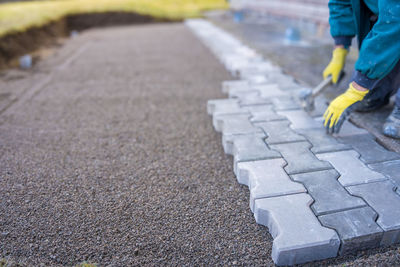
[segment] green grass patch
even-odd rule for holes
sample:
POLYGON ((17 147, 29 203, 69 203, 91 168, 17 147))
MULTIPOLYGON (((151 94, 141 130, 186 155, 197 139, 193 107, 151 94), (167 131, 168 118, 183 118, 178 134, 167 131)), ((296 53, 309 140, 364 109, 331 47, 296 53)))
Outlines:
POLYGON ((144 15, 148 15, 158 19, 179 20, 201 16, 202 12, 214 9, 226 9, 228 6, 225 0, 67 0, 53 1, 49 0, 47 1, 10 3, 0 5, 0 37, 12 32, 22 32, 32 27, 42 26, 50 22, 58 20, 69 15, 110 12, 132 12, 144 15))

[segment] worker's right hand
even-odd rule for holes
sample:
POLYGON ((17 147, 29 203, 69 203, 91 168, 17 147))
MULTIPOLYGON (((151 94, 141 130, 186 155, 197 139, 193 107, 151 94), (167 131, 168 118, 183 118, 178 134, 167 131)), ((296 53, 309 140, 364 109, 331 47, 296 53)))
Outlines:
POLYGON ((361 88, 364 90, 360 90, 360 86, 354 82, 350 83, 349 88, 346 92, 336 98, 331 102, 324 115, 324 126, 326 127, 327 133, 331 134, 334 133, 338 133, 343 123, 347 117, 357 106, 365 97, 369 91, 365 88, 361 88))
POLYGON ((328 65, 325 69, 323 73, 323 78, 326 79, 330 74, 332 77, 332 83, 335 84, 337 83, 341 72, 344 67, 348 50, 342 47, 338 47, 333 50, 333 52, 332 59, 328 65))

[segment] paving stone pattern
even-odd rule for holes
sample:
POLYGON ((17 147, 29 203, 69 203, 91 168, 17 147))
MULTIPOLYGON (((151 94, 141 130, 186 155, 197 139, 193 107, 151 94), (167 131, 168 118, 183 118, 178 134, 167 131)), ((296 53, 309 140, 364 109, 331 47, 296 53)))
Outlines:
POLYGON ((250 193, 250 207, 254 214, 257 223, 267 226, 274 239, 272 251, 272 258, 277 265, 293 265, 347 254, 360 250, 393 244, 400 242, 400 155, 389 151, 378 144, 368 132, 355 126, 349 122, 345 122, 341 132, 333 136, 327 135, 322 125, 322 114, 326 104, 317 97, 317 110, 310 114, 302 110, 297 97, 299 90, 304 89, 278 68, 226 32, 204 20, 190 20, 185 23, 214 53, 220 61, 237 80, 223 82, 222 91, 229 95, 227 99, 210 100, 207 105, 207 111, 212 116, 215 130, 222 133, 222 141, 225 152, 234 156, 234 169, 238 182, 249 187, 250 193))

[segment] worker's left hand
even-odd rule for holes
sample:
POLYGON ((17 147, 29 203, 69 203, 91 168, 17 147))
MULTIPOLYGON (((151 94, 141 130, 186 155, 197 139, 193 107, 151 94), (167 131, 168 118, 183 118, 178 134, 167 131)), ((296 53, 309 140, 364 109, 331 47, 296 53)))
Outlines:
POLYGON ((357 104, 361 102, 369 91, 366 88, 365 91, 361 91, 355 88, 354 87, 353 83, 350 83, 349 87, 346 92, 339 96, 331 102, 324 115, 324 125, 327 129, 327 133, 331 134, 334 133, 338 133, 343 123, 349 114, 356 108, 357 104))

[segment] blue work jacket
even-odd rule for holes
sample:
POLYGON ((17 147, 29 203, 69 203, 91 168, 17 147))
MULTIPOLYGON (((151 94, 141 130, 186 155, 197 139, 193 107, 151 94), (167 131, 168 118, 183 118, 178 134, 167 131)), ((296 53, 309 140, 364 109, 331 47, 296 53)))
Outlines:
POLYGON ((342 44, 346 46, 350 45, 352 37, 357 36, 360 51, 358 59, 355 66, 356 71, 354 80, 362 86, 372 89, 377 80, 384 78, 393 69, 400 58, 400 0, 376 0, 378 13, 374 15, 366 5, 363 0, 329 0, 329 6, 330 14, 329 21, 331 28, 331 35, 335 40, 335 44, 342 44), (377 17, 376 21, 373 20, 377 17))

